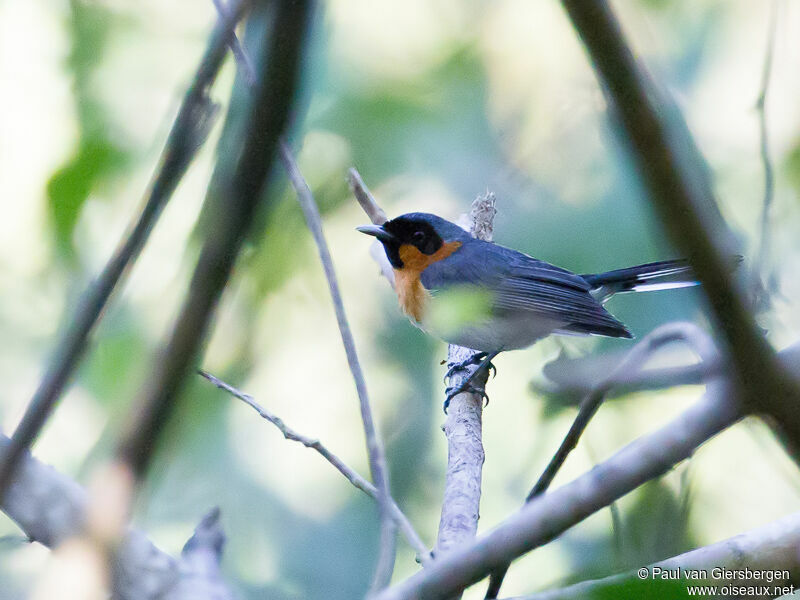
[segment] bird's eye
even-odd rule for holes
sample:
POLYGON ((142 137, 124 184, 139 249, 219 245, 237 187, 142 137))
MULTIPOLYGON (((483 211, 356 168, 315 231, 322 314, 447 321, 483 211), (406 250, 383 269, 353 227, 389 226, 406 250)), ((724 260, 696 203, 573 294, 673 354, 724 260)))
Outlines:
POLYGON ((420 231, 416 231, 412 236, 413 241, 419 243, 424 241, 426 236, 424 232, 420 231))

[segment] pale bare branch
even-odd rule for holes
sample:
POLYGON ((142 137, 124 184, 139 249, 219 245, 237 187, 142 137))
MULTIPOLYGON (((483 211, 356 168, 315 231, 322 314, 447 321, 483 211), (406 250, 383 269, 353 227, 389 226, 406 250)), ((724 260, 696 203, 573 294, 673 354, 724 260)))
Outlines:
MULTIPOLYGON (((443 429, 448 440, 448 458, 445 479, 445 485, 436 550, 437 556, 460 546, 474 538, 477 532, 481 492, 482 470, 485 456, 482 441, 482 420, 483 396, 470 392, 463 392, 453 397, 449 404, 447 416, 443 429)), ((496 213, 494 193, 488 192, 473 202, 470 213, 470 234, 487 242, 492 240, 493 220, 496 213)), ((476 354, 474 350, 450 344, 448 348, 447 366, 467 363, 476 354)), ((454 389, 459 389, 479 366, 475 364, 470 367, 456 371, 448 384, 454 389)), ((474 382, 477 387, 485 386, 487 380, 485 376, 474 382)))

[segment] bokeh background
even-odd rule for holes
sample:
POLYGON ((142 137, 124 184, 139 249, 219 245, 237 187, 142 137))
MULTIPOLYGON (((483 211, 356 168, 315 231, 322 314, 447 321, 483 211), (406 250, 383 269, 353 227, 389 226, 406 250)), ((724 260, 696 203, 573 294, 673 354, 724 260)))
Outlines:
MULTIPOLYGON (((346 189, 346 168, 356 166, 390 215, 423 209, 455 220, 487 188, 498 196, 495 240, 581 273, 675 257, 650 209, 620 140, 606 118, 604 100, 585 56, 557 1, 328 0, 317 10, 293 139, 302 169, 316 194, 386 446, 395 496, 429 545, 435 541, 446 457, 441 412, 445 347, 407 324, 368 253, 369 240, 353 230, 366 219, 346 189)), ((198 61, 215 18, 212 2, 0 0, 0 381, 0 417, 4 433, 12 431, 34 389, 65 320, 136 212, 181 97, 198 61)), ((349 599, 363 596, 373 567, 377 536, 377 507, 312 452, 288 441, 244 405, 198 379, 188 384, 136 509, 135 521, 164 549, 176 554, 206 510, 220 505, 227 532, 224 570, 241 598, 349 599)), ((270 209, 242 258, 223 302, 203 363, 207 369, 234 383, 307 435, 318 437, 358 471, 369 472, 357 403, 320 266, 294 197, 277 171, 270 209)), ((607 574, 716 541, 790 513, 800 500, 800 477, 763 424, 748 420, 708 443, 686 464, 642 488, 514 565, 503 592, 512 595, 607 574)), ((756 103, 767 40, 770 3, 747 0, 628 0, 614 3, 637 53, 675 98, 706 159, 725 215, 749 258, 755 254, 763 192, 756 103)), ((197 250, 195 223, 216 156, 218 125, 171 202, 133 272, 107 312, 77 378, 35 448, 36 456, 85 483, 93 467, 108 456, 184 293, 197 250)), ((545 363, 563 352, 572 357, 630 348, 631 341, 556 338, 499 358, 484 422, 486 457, 480 528, 485 531, 515 510, 555 449, 575 413, 561 401, 530 390, 545 363)), ((800 5, 780 3, 767 112, 777 182, 768 270, 772 302, 758 318, 778 349, 799 339, 800 173, 800 5)), ((604 406, 554 485, 568 481, 634 438, 664 423, 698 397, 702 388, 688 386, 664 392, 629 395, 604 406)), ((617 297, 607 306, 640 337, 661 323, 681 319, 709 328, 697 289, 617 297)), ((18 541, 15 525, 2 515, 0 551, 0 598, 22 598, 47 563, 46 549, 18 541)), ((212 96, 225 105, 235 76, 230 60, 212 96)), ((400 541, 396 579, 416 571, 411 550, 400 541)), ((668 353, 668 360, 690 360, 684 353, 668 353)), ((479 585, 465 597, 482 598, 479 585)))

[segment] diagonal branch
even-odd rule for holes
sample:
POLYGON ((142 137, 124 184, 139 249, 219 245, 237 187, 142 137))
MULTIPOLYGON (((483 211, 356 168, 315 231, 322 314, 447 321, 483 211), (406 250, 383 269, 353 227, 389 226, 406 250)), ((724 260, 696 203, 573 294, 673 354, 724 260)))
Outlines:
MULTIPOLYGON (((256 80, 255 69, 248 55, 234 32, 229 41, 229 45, 235 59, 238 69, 242 75, 246 84, 251 88, 255 88, 256 80)), ((225 17, 230 11, 230 9, 226 4, 225 0, 212 0, 215 7, 221 17, 225 17)))
POLYGON ((377 225, 381 225, 388 220, 387 215, 379 205, 364 182, 359 172, 354 168, 350 168, 348 172, 348 183, 357 200, 373 224, 377 225))
MULTIPOLYGON (((691 456, 699 446, 718 433, 734 424, 743 417, 741 390, 724 380, 709 380, 705 397, 663 427, 632 442, 607 460, 568 484, 534 500, 492 530, 475 541, 438 559, 431 566, 380 594, 376 600, 445 599, 482 579, 501 566, 537 547, 544 545, 587 517, 615 501, 642 484, 663 474, 675 465, 691 456)), ((800 342, 778 353, 783 366, 795 373, 800 373, 800 342)))
POLYGON ((442 600, 450 597, 522 555, 553 540, 566 530, 620 498, 640 485, 663 474, 675 465, 689 457, 701 444, 739 420, 743 415, 736 401, 735 389, 724 382, 716 382, 708 388, 705 397, 665 426, 629 444, 606 461, 568 484, 532 501, 491 531, 469 544, 437 559, 432 565, 380 594, 376 600, 409 600, 419 598, 442 600))
POLYGON ((308 0, 299 0, 293 3, 280 2, 276 4, 271 30, 261 50, 262 68, 256 92, 249 106, 241 149, 234 164, 219 170, 210 186, 207 207, 214 212, 214 227, 210 228, 197 262, 186 298, 166 347, 133 417, 129 420, 130 426, 119 451, 119 456, 138 478, 143 474, 152 455, 155 443, 173 409, 177 395, 200 350, 220 296, 228 282, 236 257, 253 221, 279 140, 287 125, 299 71, 302 51, 312 3, 308 0))
POLYGON ((389 583, 394 568, 395 556, 395 532, 394 523, 391 518, 391 506, 394 502, 391 496, 388 472, 383 445, 375 424, 363 374, 356 350, 355 343, 346 315, 330 252, 322 230, 320 215, 311 191, 301 173, 288 146, 282 142, 280 149, 281 158, 290 180, 295 190, 308 227, 316 244, 326 277, 349 367, 355 382, 367 444, 371 475, 379 491, 378 502, 381 518, 381 537, 380 550, 375 573, 371 588, 373 592, 383 588, 389 583))
MULTIPOLYGON (((711 575, 713 569, 733 571, 739 576, 746 568, 752 571, 767 571, 770 578, 776 575, 774 583, 780 586, 796 585, 800 579, 796 574, 800 571, 800 554, 796 550, 800 545, 800 513, 794 513, 771 523, 714 544, 699 548, 637 570, 596 580, 585 581, 559 589, 551 590, 505 600, 582 600, 586 598, 613 597, 624 588, 626 594, 647 597, 653 592, 651 586, 666 571, 685 573, 689 570, 703 570, 711 575), (788 578, 780 576, 785 569, 789 574, 788 578)), ((732 583, 741 585, 766 582, 763 577, 753 577, 749 580, 730 581, 723 576, 717 577, 712 576, 714 585, 732 583)))
MULTIPOLYGON (((379 494, 377 499, 379 504, 381 525, 381 544, 374 579, 371 587, 372 591, 385 587, 391 578, 395 560, 395 529, 391 514, 391 506, 396 505, 390 494, 388 473, 383 446, 374 423, 365 381, 358 357, 353 337, 346 315, 330 252, 322 230, 321 218, 312 193, 300 170, 288 145, 281 139, 279 150, 281 160, 295 190, 308 227, 317 246, 334 306, 337 322, 351 373, 353 377, 359 399, 362 418, 366 439, 371 473, 378 486, 379 494)), ((229 43, 240 70, 252 89, 252 63, 235 35, 229 43)), ((227 9, 221 0, 213 0, 217 10, 223 15, 227 9)))
MULTIPOLYGON (((216 386, 242 401, 256 411, 261 417, 275 426, 287 440, 294 441, 317 452, 348 480, 355 487, 377 501, 379 494, 376 487, 348 465, 340 458, 326 447, 320 440, 303 435, 284 423, 282 419, 265 408, 255 401, 253 397, 228 384, 207 372, 200 370, 199 374, 216 386)), ((430 561, 430 552, 408 519, 393 499, 390 506, 392 517, 397 524, 407 541, 417 554, 417 561, 424 565, 430 561)))
MULTIPOLYGON (((282 139, 279 149, 279 154, 296 193, 307 224, 317 246, 334 306, 337 322, 351 373, 353 377, 359 399, 372 477, 378 483, 378 500, 381 524, 381 544, 375 574, 371 588, 373 592, 386 586, 391 578, 395 560, 395 529, 391 513, 396 504, 390 494, 388 473, 383 446, 374 423, 365 381, 344 307, 331 256, 322 229, 321 218, 312 193, 300 170, 288 145, 282 139)), ((230 44, 240 70, 244 75, 246 81, 251 82, 252 63, 235 35, 230 44)), ((213 0, 220 14, 226 10, 221 0, 213 0)))
POLYGON ((705 293, 714 322, 723 336, 724 348, 734 369, 734 376, 743 393, 741 398, 751 411, 768 414, 790 453, 800 461, 800 385, 796 377, 782 368, 772 348, 755 322, 744 294, 734 280, 730 269, 731 235, 718 210, 707 175, 687 156, 686 147, 697 153, 696 147, 687 129, 670 128, 664 119, 664 114, 678 115, 677 109, 667 104, 666 97, 653 83, 643 66, 637 62, 607 1, 561 0, 584 44, 616 114, 653 204, 676 245, 685 251, 705 293))
POLYGON ((159 217, 200 146, 204 143, 214 121, 217 110, 207 94, 220 68, 235 26, 242 14, 245 2, 237 0, 232 9, 218 21, 191 85, 187 91, 170 132, 157 169, 149 189, 142 211, 96 280, 85 292, 61 339, 57 343, 53 356, 40 383, 12 437, 11 445, 0 463, 0 498, 13 476, 15 465, 37 437, 82 358, 92 331, 102 315, 111 295, 138 257, 159 217))

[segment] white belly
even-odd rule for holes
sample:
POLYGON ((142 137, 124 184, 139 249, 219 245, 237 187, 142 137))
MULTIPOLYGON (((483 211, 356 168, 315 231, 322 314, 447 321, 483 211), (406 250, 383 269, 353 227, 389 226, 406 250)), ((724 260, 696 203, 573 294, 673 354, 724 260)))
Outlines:
POLYGON ((456 294, 448 293, 436 293, 430 298, 422 323, 417 325, 427 332, 447 342, 481 351, 510 350, 524 348, 564 326, 564 322, 548 319, 529 311, 520 311, 501 318, 493 315, 490 309, 491 298, 473 293, 465 296, 462 291, 456 294))

